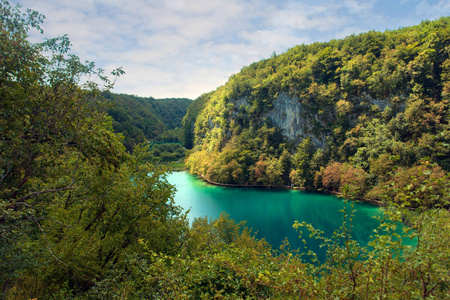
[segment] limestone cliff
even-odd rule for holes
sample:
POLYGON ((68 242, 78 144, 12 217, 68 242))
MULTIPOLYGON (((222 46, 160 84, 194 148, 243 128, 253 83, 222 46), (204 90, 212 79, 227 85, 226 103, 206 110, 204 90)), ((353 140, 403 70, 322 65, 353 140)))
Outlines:
POLYGON ((268 117, 272 120, 273 124, 281 129, 284 137, 291 141, 298 143, 304 138, 310 136, 314 144, 322 149, 325 144, 327 134, 323 131, 313 130, 315 126, 319 126, 322 128, 326 128, 326 124, 323 124, 316 115, 312 115, 301 103, 299 98, 296 96, 291 96, 286 93, 280 93, 278 97, 274 101, 273 109, 264 115, 268 117), (316 121, 316 125, 312 120, 316 121))

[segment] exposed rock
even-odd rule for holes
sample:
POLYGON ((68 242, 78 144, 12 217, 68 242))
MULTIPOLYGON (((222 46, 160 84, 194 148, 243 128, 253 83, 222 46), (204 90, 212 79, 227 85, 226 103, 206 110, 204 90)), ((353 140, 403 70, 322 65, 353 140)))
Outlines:
POLYGON ((272 120, 273 124, 282 129, 283 135, 291 141, 299 142, 304 138, 311 136, 311 139, 316 146, 322 148, 325 146, 326 136, 325 134, 318 134, 319 130, 314 130, 316 125, 312 122, 320 123, 316 116, 310 116, 306 108, 300 103, 300 99, 296 96, 291 96, 286 93, 280 93, 276 99, 274 100, 273 109, 264 116, 268 117, 272 120))
POLYGON ((250 105, 247 98, 243 97, 242 97, 236 100, 236 102, 235 107, 239 110, 242 105, 246 106, 250 105))

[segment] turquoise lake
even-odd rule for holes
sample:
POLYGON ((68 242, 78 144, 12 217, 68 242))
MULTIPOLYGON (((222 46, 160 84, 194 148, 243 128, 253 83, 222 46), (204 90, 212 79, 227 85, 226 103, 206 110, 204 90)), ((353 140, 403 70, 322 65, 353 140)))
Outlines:
MULTIPOLYGON (((327 194, 287 190, 219 187, 208 184, 196 177, 185 172, 174 172, 168 176, 168 181, 176 186, 175 202, 186 210, 190 209, 188 216, 191 223, 197 217, 207 217, 211 219, 218 218, 221 213, 225 212, 237 222, 246 221, 246 225, 253 230, 258 238, 263 238, 271 244, 277 250, 286 237, 289 241, 292 250, 304 245, 298 237, 298 233, 292 226, 295 221, 312 223, 314 227, 323 231, 325 236, 331 237, 334 231, 342 225, 343 215, 340 211, 346 207, 349 212, 351 208, 350 202, 345 203, 341 198, 327 194)), ((373 231, 380 223, 373 217, 382 215, 380 209, 376 206, 370 204, 356 202, 353 207, 356 211, 353 220, 353 238, 363 245, 367 244, 373 231)), ((320 243, 315 240, 309 240, 309 234, 302 234, 307 240, 307 247, 319 254, 319 258, 323 258, 325 254, 323 249, 318 248, 320 243)))

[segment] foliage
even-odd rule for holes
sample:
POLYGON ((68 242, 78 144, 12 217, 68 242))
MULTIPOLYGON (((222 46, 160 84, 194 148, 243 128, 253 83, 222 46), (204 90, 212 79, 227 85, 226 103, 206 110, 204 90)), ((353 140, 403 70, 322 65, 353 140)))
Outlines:
MULTIPOLYGON (((77 56, 69 54, 70 42, 66 36, 35 44, 28 41, 28 30, 39 29, 44 17, 33 10, 22 13, 19 7, 12 7, 4 0, 0 4, 1 11, 0 36, 1 42, 0 79, 0 223, 0 273, 1 299, 15 299, 46 298, 81 295, 89 291, 99 279, 106 279, 117 266, 123 266, 127 257, 143 251, 138 241, 145 238, 151 250, 172 255, 179 245, 187 225, 178 207, 172 202, 173 188, 165 179, 165 169, 141 162, 148 149, 138 145, 130 156, 113 132, 111 118, 104 113, 103 102, 98 100, 103 89, 111 89, 114 83, 91 63, 81 63, 77 56), (89 80, 89 76, 98 76, 105 86, 89 80)), ((119 69, 113 72, 113 76, 121 75, 123 71, 119 69)))
MULTIPOLYGON (((435 50, 422 53, 421 44, 403 44, 395 54, 415 72, 409 74, 413 93, 404 111, 372 109, 373 115, 359 115, 357 126, 338 118, 326 149, 315 149, 312 139, 305 138, 298 146, 286 142, 270 120, 254 118, 271 109, 278 88, 268 78, 274 76, 295 93, 288 84, 310 85, 313 76, 317 83, 310 88, 320 97, 320 105, 307 98, 305 104, 326 118, 333 114, 320 106, 337 100, 335 81, 343 65, 338 52, 345 48, 358 55, 359 67, 346 69, 360 80, 344 78, 357 92, 365 86, 362 81, 371 72, 368 63, 385 56, 387 45, 396 45, 394 37, 373 32, 349 38, 349 42, 333 41, 328 47, 320 43, 297 47, 295 51, 307 68, 280 79, 274 61, 289 59, 289 55, 281 55, 262 62, 263 72, 256 63, 244 70, 248 81, 235 76, 229 79, 233 88, 223 87, 218 94, 207 95, 209 100, 197 105, 210 109, 210 115, 198 112, 195 131, 197 141, 208 140, 187 159, 191 171, 219 181, 277 186, 296 180, 306 186, 320 181, 324 187, 338 190, 348 197, 364 191, 368 181, 382 189, 386 204, 378 229, 372 233, 370 247, 361 247, 352 239, 353 211, 342 210, 342 225, 331 238, 325 238, 312 224, 296 223, 300 238, 307 233, 317 238, 327 250, 326 261, 318 261, 315 254, 301 249, 292 252, 287 242, 276 252, 263 240, 257 240, 243 222, 238 224, 223 214, 218 220, 197 219, 190 226, 172 198, 174 189, 167 181, 165 168, 145 162, 154 150, 178 152, 180 145, 136 145, 130 155, 112 130, 112 119, 105 114, 99 83, 89 81, 80 87, 83 76, 100 76, 107 91, 114 84, 90 63, 82 64, 77 57, 68 54, 70 44, 66 36, 34 45, 27 40, 28 29, 39 29, 44 17, 33 11, 24 12, 1 0, 0 109, 0 277, 1 299, 336 299, 446 299, 450 287, 449 180, 446 174, 448 126, 446 107, 448 74, 441 74, 433 59, 445 59, 445 20, 420 24, 418 32, 403 29, 398 32, 402 39, 426 37, 427 31, 443 31, 426 41, 435 50), (252 101, 242 101, 240 111, 228 111, 237 108, 229 99, 236 96, 253 97, 252 101), (249 92, 252 75, 264 81, 249 92), (405 218, 411 227, 400 233, 398 224, 405 218), (442 100, 438 95, 440 86, 434 85, 435 78, 443 79, 442 100), (411 246, 406 246, 405 239, 415 238, 411 246), (382 132, 383 140, 377 140, 376 130, 382 132), (205 125, 220 124, 209 131, 205 125), (433 150, 426 146, 433 141, 433 150)), ((361 109, 360 105, 351 106, 341 101, 341 113, 361 109)), ((378 76, 372 83, 387 78, 378 76)), ((372 92, 383 94, 382 88, 372 92)), ((123 73, 119 68, 113 76, 123 73)))
POLYGON ((158 144, 154 143, 156 144, 152 144, 148 151, 149 156, 148 160, 154 163, 165 163, 175 161, 179 161, 183 160, 185 156, 186 150, 181 144, 177 143, 166 143, 158 144))
MULTIPOLYGON (((327 42, 296 46, 282 54, 253 63, 231 77, 225 85, 199 98, 195 114, 194 147, 186 163, 192 172, 217 182, 234 184, 271 186, 292 185, 297 187, 322 189, 342 192, 346 185, 354 189, 354 195, 380 200, 386 192, 384 186, 399 180, 397 172, 411 169, 425 161, 435 164, 445 172, 449 172, 449 145, 450 37, 450 18, 445 17, 438 20, 392 31, 365 33, 327 42), (282 119, 293 120, 290 125, 282 119)), ((388 194, 396 193, 392 185, 388 194)), ((432 190, 432 185, 425 183, 427 189, 432 190)))
POLYGON ((113 127, 115 132, 123 134, 124 138, 123 143, 129 152, 137 144, 146 141, 157 141, 176 142, 180 141, 180 131, 182 119, 185 115, 188 107, 192 101, 184 98, 176 99, 165 99, 143 98, 135 96, 105 92, 103 95, 111 105, 107 112, 113 119, 113 127))
POLYGON ((194 141, 194 129, 197 116, 203 108, 204 103, 208 98, 208 94, 203 94, 198 98, 190 103, 188 107, 187 106, 187 111, 182 120, 182 124, 181 129, 182 133, 181 136, 181 140, 185 148, 192 149, 194 141))
POLYGON ((366 187, 366 181, 367 175, 364 170, 360 168, 354 167, 346 163, 332 162, 325 168, 323 168, 317 172, 316 178, 321 178, 321 182, 316 182, 316 186, 322 187, 330 191, 337 191, 342 193, 344 190, 349 193, 354 197, 360 197, 364 194, 366 187))
POLYGON ((289 244, 285 243, 277 252, 262 240, 256 240, 244 224, 236 224, 225 215, 214 221, 201 218, 194 221, 189 231, 188 238, 179 253, 171 255, 155 252, 144 242, 145 253, 143 257, 131 259, 129 267, 124 275, 129 279, 117 285, 116 281, 103 282, 91 291, 104 291, 101 298, 160 299, 297 299, 369 299, 376 298, 395 299, 400 298, 443 299, 447 298, 450 281, 448 270, 449 253, 447 247, 450 238, 447 230, 439 230, 443 227, 448 229, 449 213, 445 210, 431 210, 413 219, 415 231, 399 232, 398 227, 401 214, 399 208, 389 207, 380 218, 380 225, 371 237, 370 247, 363 247, 352 239, 352 208, 342 211, 343 225, 333 233, 333 237, 326 238, 310 224, 295 223, 294 228, 299 229, 300 239, 305 231, 319 240, 328 251, 325 261, 317 261, 315 253, 309 252, 298 254, 289 250, 289 244), (402 240, 415 237, 417 242, 407 247, 402 240))

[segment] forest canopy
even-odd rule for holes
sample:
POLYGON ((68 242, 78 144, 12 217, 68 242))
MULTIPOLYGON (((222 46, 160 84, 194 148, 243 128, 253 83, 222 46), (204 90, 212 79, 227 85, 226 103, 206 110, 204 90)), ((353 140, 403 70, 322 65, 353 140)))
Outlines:
MULTIPOLYGON (((437 187, 442 183, 448 188, 447 174, 450 170, 450 127, 449 123, 450 79, 450 16, 433 21, 425 21, 416 26, 381 32, 373 31, 336 40, 297 46, 279 55, 253 63, 231 77, 226 84, 196 100, 197 104, 195 126, 191 126, 189 144, 195 148, 186 163, 190 171, 214 182, 246 185, 287 186, 336 192, 343 192, 344 188, 350 188, 355 196, 381 201, 387 196, 399 201, 398 191, 408 188, 422 194, 427 192, 418 190, 425 184, 427 190, 439 194, 425 204, 430 207, 447 201, 437 187)), ((411 201, 410 206, 418 206, 411 201)))
MULTIPOLYGON (((183 215, 172 199, 174 188, 166 182, 166 169, 142 162, 148 147, 137 145, 133 150, 133 155, 128 153, 113 130, 112 119, 106 113, 107 106, 100 95, 113 87, 115 79, 109 79, 91 62, 82 63, 77 56, 70 54, 70 42, 67 36, 49 39, 42 43, 33 44, 28 39, 29 30, 41 30, 44 17, 36 11, 23 11, 2 0, 0 26, 0 135, 0 299, 56 299, 92 293, 90 297, 98 298, 102 294, 93 286, 100 286, 101 281, 114 278, 116 270, 123 270, 132 257, 144 251, 140 241, 145 240, 148 244, 145 249, 169 255, 175 252, 187 227, 183 215), (84 79, 97 74, 103 82, 84 81, 84 79)), ((113 78, 123 74, 121 68, 112 72, 113 78)))
MULTIPOLYGON (((388 39, 377 33, 352 37, 353 42, 333 41, 330 46, 343 44, 341 50, 320 44, 296 47, 284 55, 249 66, 231 79, 230 84, 204 96, 192 104, 183 122, 188 126, 183 135, 189 142, 193 120, 195 125, 195 151, 190 159, 191 170, 223 181, 254 182, 276 186, 291 180, 304 187, 320 181, 326 189, 341 189, 349 198, 368 182, 393 182, 385 197, 395 202, 385 207, 379 228, 371 234, 370 247, 363 247, 352 239, 352 211, 343 211, 343 222, 332 238, 324 238, 313 225, 297 222, 293 225, 300 237, 307 232, 319 239, 327 251, 326 261, 320 263, 310 251, 291 251, 287 242, 277 252, 263 240, 257 240, 249 229, 223 215, 215 221, 200 217, 189 226, 185 215, 173 201, 174 188, 166 180, 167 172, 163 167, 146 162, 150 153, 160 151, 181 155, 180 146, 162 146, 149 150, 149 145, 137 144, 129 153, 113 129, 113 119, 108 114, 108 94, 122 70, 114 70, 110 80, 102 70, 70 53, 70 42, 67 35, 32 44, 28 39, 29 30, 42 31, 44 17, 38 12, 11 6, 7 0, 0 0, 0 239, 0 299, 360 299, 365 298, 446 299, 450 285, 449 263, 450 259, 449 197, 447 153, 448 50, 447 19, 422 24, 419 31, 405 29, 391 34, 405 33, 403 50, 390 49, 388 39), (298 95, 313 112, 325 116, 335 116, 335 103, 340 115, 325 132, 334 132, 324 148, 317 147, 317 139, 304 137, 300 143, 287 142, 272 120, 260 117, 273 105, 271 96, 282 90, 274 84, 280 82, 283 91, 298 95), (399 64, 385 68, 402 68, 409 81, 406 98, 379 82, 390 78, 371 69, 383 72, 384 63, 369 64, 385 57, 399 59, 399 64), (345 75, 354 91, 375 87, 372 92, 382 95, 394 94, 389 110, 369 106, 342 92, 340 80, 345 75), (339 51, 349 48, 345 62, 358 60, 344 72, 339 51), (406 218, 411 228, 399 234, 396 226, 406 218), (412 247, 403 245, 402 238, 415 238, 418 242, 412 247), (253 100, 239 104, 229 100, 243 95, 253 100), (423 38, 415 47, 408 46, 409 36, 423 38), (96 74, 103 82, 84 81, 96 74), (200 164, 199 153, 208 153, 204 164, 200 164), (277 79, 258 82, 272 73, 277 79), (283 65, 291 55, 302 57, 283 65), (296 70, 291 80, 286 70, 296 70), (355 120, 342 117, 357 113, 355 120), (222 125, 208 128, 209 123, 222 125)), ((401 87, 403 82, 392 77, 394 83, 401 87)))
POLYGON ((188 107, 193 101, 185 98, 171 98, 163 99, 145 98, 123 94, 116 94, 106 91, 103 95, 110 105, 107 112, 112 118, 112 124, 115 132, 123 134, 124 138, 123 143, 129 152, 136 144, 147 142, 159 142, 163 141, 168 142, 181 142, 182 136, 180 129, 182 125, 182 119, 186 114, 188 107))

